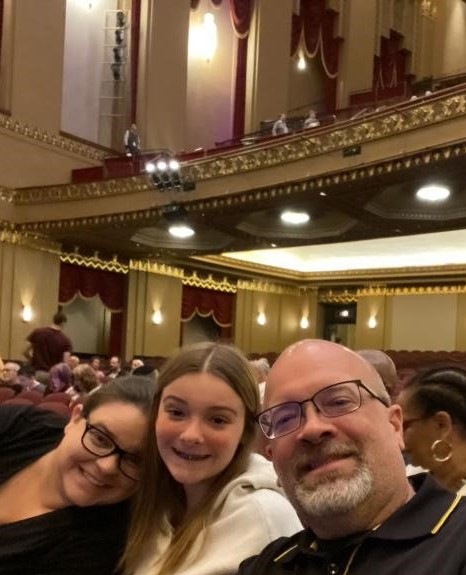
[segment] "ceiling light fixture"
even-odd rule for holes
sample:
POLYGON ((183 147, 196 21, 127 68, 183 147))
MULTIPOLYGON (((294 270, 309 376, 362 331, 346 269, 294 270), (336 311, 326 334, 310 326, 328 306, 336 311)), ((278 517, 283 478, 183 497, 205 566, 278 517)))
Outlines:
POLYGON ((186 239, 191 237, 195 235, 195 231, 191 227, 186 224, 178 223, 179 224, 174 224, 170 226, 168 230, 170 234, 174 237, 181 239, 186 239))
POLYGON ((450 195, 450 190, 445 186, 434 184, 431 185, 423 186, 416 192, 416 196, 420 199, 427 201, 434 202, 441 201, 447 199, 450 195))
POLYGON ((302 212, 290 210, 285 210, 281 215, 281 220, 285 223, 293 225, 301 225, 307 223, 310 219, 310 215, 306 212, 302 212))

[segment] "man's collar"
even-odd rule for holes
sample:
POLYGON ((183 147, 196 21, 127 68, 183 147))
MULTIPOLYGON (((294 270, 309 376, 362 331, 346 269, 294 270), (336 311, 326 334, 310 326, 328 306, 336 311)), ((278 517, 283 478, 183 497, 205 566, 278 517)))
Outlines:
POLYGON ((378 528, 339 539, 331 540, 319 540, 311 530, 303 530, 288 540, 289 545, 274 558, 274 562, 285 563, 292 561, 300 554, 309 555, 320 555, 348 549, 360 544, 366 539, 393 540, 408 540, 427 536, 438 532, 460 501, 461 497, 444 489, 428 474, 422 473, 409 478, 416 492, 411 499, 394 513, 378 528))

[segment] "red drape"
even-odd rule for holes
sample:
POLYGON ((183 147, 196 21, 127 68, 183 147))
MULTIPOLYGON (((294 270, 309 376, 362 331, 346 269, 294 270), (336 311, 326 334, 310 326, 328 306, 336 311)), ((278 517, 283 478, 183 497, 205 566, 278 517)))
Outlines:
POLYGON ((202 317, 211 317, 216 324, 224 328, 232 326, 234 309, 235 296, 234 294, 199 288, 188 286, 183 286, 181 318, 182 321, 189 321, 196 313, 202 317))
POLYGON ((303 21, 301 15, 293 13, 292 18, 291 44, 290 51, 290 56, 294 56, 298 49, 301 37, 303 25, 303 21))
POLYGON ((230 0, 230 13, 234 28, 237 35, 237 55, 233 121, 233 138, 241 138, 244 134, 246 95, 247 64, 248 42, 248 36, 253 5, 253 0, 230 0))
POLYGON ((60 304, 65 305, 69 303, 79 294, 86 298, 90 298, 99 296, 104 306, 113 312, 120 312, 123 310, 126 284, 126 275, 83 267, 70 264, 62 263, 60 268, 59 299, 60 304))
POLYGON ((380 56, 374 55, 373 72, 373 81, 372 90, 364 93, 356 94, 350 97, 350 105, 364 105, 407 95, 409 92, 409 86, 411 81, 411 77, 407 72, 407 65, 410 52, 402 47, 403 36, 394 30, 390 30, 389 38, 382 36, 380 40, 380 56))
POLYGON ((253 0, 230 0, 230 13, 232 21, 236 34, 240 37, 246 37, 248 34, 250 26, 251 15, 253 6, 253 0))
POLYGON ((199 7, 200 1, 201 0, 191 0, 191 10, 195 10, 199 7))

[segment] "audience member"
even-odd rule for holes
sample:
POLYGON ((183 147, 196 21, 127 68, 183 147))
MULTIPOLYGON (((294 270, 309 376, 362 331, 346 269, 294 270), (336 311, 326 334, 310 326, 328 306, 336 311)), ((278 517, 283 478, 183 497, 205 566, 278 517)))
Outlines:
POLYGON ((119 380, 103 388, 88 398, 84 405, 75 406, 69 422, 61 416, 32 406, 0 405, 0 572, 4 575, 58 575, 101 575, 113 573, 120 556, 127 528, 128 509, 125 500, 133 496, 138 488, 141 471, 141 458, 146 440, 148 414, 152 401, 154 386, 149 382, 135 384, 128 378, 119 380))
POLYGON ((320 122, 317 118, 316 116, 316 112, 312 109, 310 111, 309 109, 308 117, 304 120, 303 125, 303 129, 307 129, 316 127, 320 126, 320 122))
POLYGON ((48 376, 48 384, 46 389, 46 393, 50 393, 63 392, 67 390, 71 386, 72 380, 72 373, 67 363, 63 362, 53 366, 50 370, 48 376))
POLYGON ((403 424, 405 448, 413 464, 428 469, 435 478, 447 489, 466 495, 466 371, 454 367, 430 370, 414 379, 399 395, 398 402, 403 408, 403 424))
POLYGON ((272 135, 275 136, 287 134, 290 132, 286 123, 286 116, 283 112, 283 114, 281 114, 279 118, 274 124, 272 128, 272 135))
POLYGON ((6 362, 3 367, 1 380, 3 385, 12 386, 19 383, 19 379, 18 374, 20 369, 20 365, 15 362, 6 362))
POLYGON ((363 349, 356 352, 373 366, 380 376, 392 400, 396 398, 401 389, 401 382, 398 376, 396 367, 392 359, 383 351, 375 349, 363 349))
POLYGON ((72 347, 71 341, 62 331, 63 326, 67 320, 66 315, 60 309, 53 317, 53 321, 52 325, 46 327, 34 329, 27 338, 28 344, 24 352, 24 356, 30 361, 36 372, 36 378, 42 382, 47 382, 47 372, 55 365, 61 362, 66 362, 69 357, 72 347))
POLYGON ((133 123, 129 129, 125 131, 124 139, 124 143, 127 156, 136 156, 140 154, 140 138, 138 132, 137 126, 133 123))
POLYGON ((33 367, 29 364, 24 364, 20 369, 18 373, 20 383, 23 391, 35 391, 44 394, 46 386, 35 379, 35 372, 33 367))
POLYGON ((114 379, 125 375, 121 365, 121 361, 120 357, 116 356, 112 356, 109 361, 109 367, 108 378, 110 379, 114 379))
POLYGON ((67 360, 66 362, 72 371, 80 364, 80 360, 78 356, 74 355, 70 355, 67 360))
POLYGON ((260 456, 249 452, 255 433, 255 414, 259 403, 257 387, 247 360, 236 348, 220 344, 204 343, 184 350, 164 364, 159 376, 148 445, 147 462, 136 501, 125 559, 127 573, 167 575, 227 575, 235 573, 239 562, 279 535, 291 534, 301 528, 294 511, 277 486, 276 476, 270 464, 260 456))
POLYGON ((319 574, 340 573, 397 575, 401 573, 461 575, 466 561, 466 501, 445 490, 427 474, 416 475, 409 484, 402 456, 402 414, 399 405, 390 405, 390 399, 381 379, 373 367, 355 353, 335 343, 318 340, 305 340, 286 349, 272 366, 267 382, 265 401, 266 410, 258 416, 260 427, 269 440, 268 451, 285 491, 298 513, 306 529, 290 538, 282 538, 271 544, 259 555, 244 562, 238 571, 242 575, 283 575, 293 573, 319 574))
POLYGON ((80 364, 72 370, 72 386, 67 391, 70 395, 72 404, 83 400, 88 395, 94 392, 99 388, 99 384, 96 373, 89 364, 80 364))
POLYGON ((263 404, 265 391, 266 381, 270 368, 269 362, 266 357, 262 357, 255 360, 251 360, 250 363, 259 389, 260 401, 261 405, 263 404))
POLYGON ((107 377, 101 367, 101 359, 97 356, 93 356, 90 361, 90 365, 94 370, 96 374, 98 380, 100 384, 102 384, 106 383, 107 379, 107 377))
POLYGON ((130 373, 133 374, 135 370, 139 368, 144 366, 144 361, 140 359, 135 357, 136 358, 133 358, 131 362, 130 373))

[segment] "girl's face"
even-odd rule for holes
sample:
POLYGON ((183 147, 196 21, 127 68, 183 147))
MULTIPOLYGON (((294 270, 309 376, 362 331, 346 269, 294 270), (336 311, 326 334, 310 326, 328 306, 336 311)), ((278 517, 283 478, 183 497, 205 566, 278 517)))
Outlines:
POLYGON ((159 452, 172 477, 184 487, 189 506, 193 505, 205 495, 214 479, 227 468, 234 456, 242 437, 245 424, 245 407, 239 395, 223 380, 208 373, 189 373, 173 381, 163 390, 155 427, 159 452))
POLYGON ((129 460, 132 472, 140 459, 147 439, 148 419, 139 408, 131 404, 119 402, 112 402, 101 406, 93 410, 85 420, 81 414, 82 406, 77 406, 74 410, 70 421, 66 427, 64 438, 54 452, 53 464, 57 471, 57 490, 65 506, 72 505, 83 506, 112 504, 123 500, 133 495, 139 483, 122 473, 120 467, 120 455, 116 453, 105 457, 99 457, 88 451, 83 444, 83 436, 86 431, 86 424, 92 425, 92 431, 88 431, 85 442, 97 451, 104 446, 110 450, 116 446, 125 452, 124 468, 129 460))

